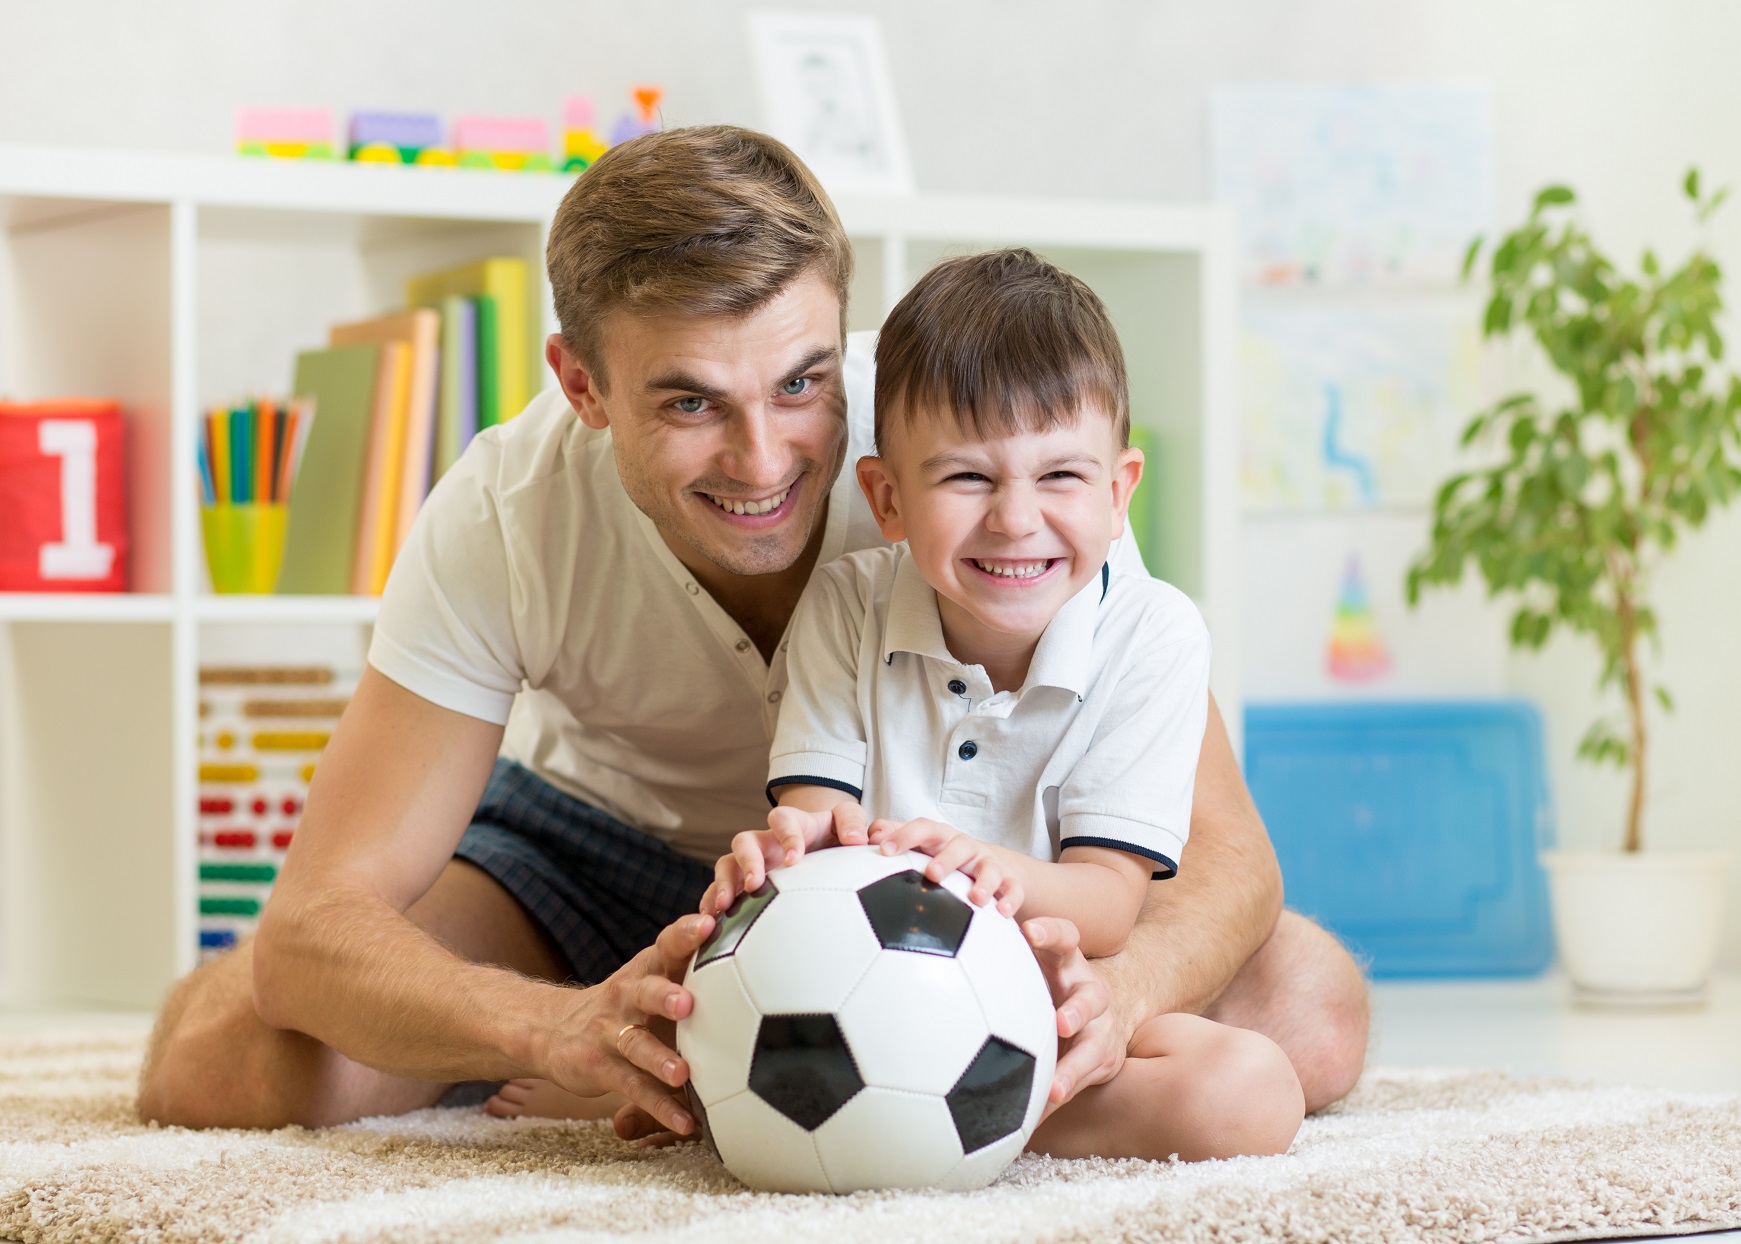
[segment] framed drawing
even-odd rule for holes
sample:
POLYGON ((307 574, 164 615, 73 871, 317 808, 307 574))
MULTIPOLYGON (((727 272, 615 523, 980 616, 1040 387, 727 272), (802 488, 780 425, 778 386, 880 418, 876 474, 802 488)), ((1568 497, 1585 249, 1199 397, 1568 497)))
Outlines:
POLYGON ((831 195, 905 195, 913 193, 913 179, 879 26, 873 17, 770 12, 749 14, 750 39, 758 73, 765 126, 769 132, 794 149, 817 175, 831 195))

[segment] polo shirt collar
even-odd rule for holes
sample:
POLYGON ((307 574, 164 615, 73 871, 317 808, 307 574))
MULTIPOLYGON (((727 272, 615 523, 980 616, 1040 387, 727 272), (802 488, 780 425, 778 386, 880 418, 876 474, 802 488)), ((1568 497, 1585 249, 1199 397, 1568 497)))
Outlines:
MULTIPOLYGON (((1099 604, 1108 587, 1103 574, 1097 574, 1054 615, 1038 642, 1023 689, 1042 684, 1065 689, 1080 697, 1085 696, 1092 676, 1092 654, 1099 604)), ((943 634, 935 590, 922 578, 904 542, 899 549, 884 635, 882 659, 886 665, 896 652, 907 652, 959 665, 959 660, 948 650, 943 634)))

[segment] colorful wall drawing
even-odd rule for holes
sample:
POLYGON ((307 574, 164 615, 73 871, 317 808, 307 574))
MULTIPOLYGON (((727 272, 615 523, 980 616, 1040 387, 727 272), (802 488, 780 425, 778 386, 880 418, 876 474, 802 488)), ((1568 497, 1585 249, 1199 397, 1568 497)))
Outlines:
POLYGON ((1479 404, 1479 350, 1475 316, 1463 297, 1390 307, 1273 307, 1248 310, 1241 343, 1242 493, 1247 512, 1425 507, 1451 461, 1459 432, 1479 404))
POLYGON ((1283 84, 1222 89, 1213 96, 1210 146, 1214 197, 1238 210, 1247 281, 1263 285, 1353 286, 1443 284, 1456 280, 1469 239, 1491 227, 1491 111, 1487 89, 1476 85, 1424 84, 1327 85, 1283 84))
POLYGON ((1347 683, 1368 683, 1381 678, 1391 670, 1391 660, 1378 629, 1370 602, 1358 555, 1350 554, 1332 622, 1326 660, 1327 669, 1332 679, 1347 683))

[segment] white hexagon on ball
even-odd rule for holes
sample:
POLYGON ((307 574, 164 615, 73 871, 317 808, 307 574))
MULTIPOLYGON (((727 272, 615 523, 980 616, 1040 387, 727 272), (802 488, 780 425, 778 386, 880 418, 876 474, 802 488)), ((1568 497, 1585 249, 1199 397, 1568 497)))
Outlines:
POLYGON ((741 899, 694 958, 696 1008, 678 1027, 679 1047, 700 1075, 691 1099, 703 1121, 705 1137, 733 1173, 752 1187, 787 1190, 979 1186, 997 1177, 1030 1136, 1053 1072, 1055 1020, 1045 982, 1016 924, 989 908, 973 909, 963 899, 967 882, 957 873, 940 886, 923 878, 924 857, 884 857, 873 848, 836 848, 810 854, 791 869, 773 870, 764 889, 741 899))

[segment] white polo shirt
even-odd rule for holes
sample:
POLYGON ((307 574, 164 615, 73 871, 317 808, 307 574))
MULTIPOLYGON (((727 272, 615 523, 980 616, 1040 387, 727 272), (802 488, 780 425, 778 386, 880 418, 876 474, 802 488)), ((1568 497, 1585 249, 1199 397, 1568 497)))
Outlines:
POLYGON ((938 819, 978 838, 1048 860, 1070 845, 1108 847, 1154 860, 1156 879, 1173 875, 1188 835, 1194 780, 1206 722, 1211 640, 1196 607, 1181 592, 1116 558, 1058 611, 1039 641, 1021 689, 995 693, 984 668, 955 660, 945 644, 934 590, 924 581, 905 545, 857 551, 818 569, 799 605, 789 632, 788 678, 771 755, 768 783, 822 784, 854 793, 873 817, 938 819))

